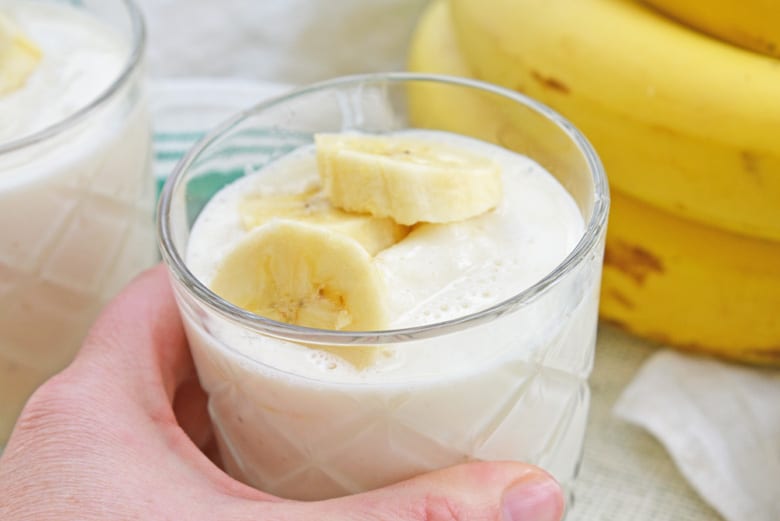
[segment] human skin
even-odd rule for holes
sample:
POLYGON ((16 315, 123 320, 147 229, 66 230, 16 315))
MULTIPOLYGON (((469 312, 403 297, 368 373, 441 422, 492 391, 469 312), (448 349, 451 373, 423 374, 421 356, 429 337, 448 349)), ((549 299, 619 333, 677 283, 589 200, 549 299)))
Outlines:
POLYGON ((371 492, 325 501, 299 502, 274 497, 233 480, 219 468, 206 408, 206 397, 199 387, 165 269, 158 267, 140 276, 107 307, 92 329, 74 363, 39 388, 26 405, 0 461, 0 520, 9 521, 203 520, 258 521, 336 520, 343 521, 559 521, 563 512, 562 492, 552 477, 536 467, 516 462, 482 462, 465 464, 438 471, 371 492))

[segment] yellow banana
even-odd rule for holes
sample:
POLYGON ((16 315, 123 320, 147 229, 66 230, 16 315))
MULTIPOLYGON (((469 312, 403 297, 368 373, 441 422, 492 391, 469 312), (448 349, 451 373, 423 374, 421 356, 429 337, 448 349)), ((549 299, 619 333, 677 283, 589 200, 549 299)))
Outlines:
POLYGON ((780 101, 780 61, 729 45, 690 29, 633 0, 451 0, 452 15, 458 43, 475 76, 526 93, 565 114, 591 139, 604 162, 613 188, 679 216, 754 237, 780 240, 780 101))
POLYGON ((642 0, 646 3, 680 21, 714 36, 742 47, 776 57, 780 57, 780 3, 775 0, 709 0, 705 3, 695 0, 642 0))
MULTIPOLYGON (((497 143, 502 125, 502 114, 498 111, 493 99, 480 95, 477 91, 469 92, 462 88, 436 84, 418 84, 410 86, 408 91, 410 114, 414 126, 424 128, 445 129, 449 131, 474 137, 489 142, 497 143)), ((420 18, 409 49, 408 68, 413 71, 443 74, 465 77, 473 77, 471 69, 464 60, 452 27, 450 7, 446 0, 434 0, 420 18)))
POLYGON ((780 243, 746 238, 675 217, 636 200, 613 191, 601 297, 601 315, 640 335, 689 350, 710 353, 747 362, 780 366, 780 243))
MULTIPOLYGON (((601 317, 617 322, 635 333, 686 349, 711 353, 740 361, 780 366, 780 320, 776 317, 780 306, 780 243, 743 237, 677 217, 613 190, 601 300, 601 317)), ((409 65, 413 71, 469 76, 474 75, 459 48, 448 2, 439 0, 429 7, 419 24, 411 45, 409 65)), ((464 91, 433 91, 420 89, 411 93, 412 118, 426 125, 453 131, 470 128, 476 132, 489 134, 505 124, 487 102, 464 91)))
MULTIPOLYGON (((476 89, 468 89, 447 84, 422 82, 410 85, 407 90, 410 119, 414 127, 447 131, 472 137, 507 148, 521 154, 530 155, 551 173, 555 174, 559 171, 569 171, 580 166, 577 153, 570 142, 561 136, 558 127, 508 98, 476 89)), ((425 15, 421 17, 410 50, 407 66, 414 71, 444 74, 454 76, 475 77, 459 49, 457 39, 452 28, 450 7, 445 0, 437 0, 431 3, 425 15)))

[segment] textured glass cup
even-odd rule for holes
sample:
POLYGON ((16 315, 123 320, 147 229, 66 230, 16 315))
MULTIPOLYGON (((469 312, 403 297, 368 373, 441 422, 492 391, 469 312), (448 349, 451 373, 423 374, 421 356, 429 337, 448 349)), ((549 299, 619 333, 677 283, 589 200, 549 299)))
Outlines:
POLYGON ((470 80, 424 75, 388 74, 350 77, 319 84, 267 102, 239 114, 198 144, 177 168, 165 188, 159 208, 159 231, 164 258, 167 262, 201 382, 209 395, 209 409, 226 469, 237 478, 273 494, 296 499, 329 498, 383 486, 423 472, 471 460, 520 460, 543 466, 567 486, 574 479, 580 459, 589 403, 588 376, 591 369, 596 333, 599 286, 609 200, 606 181, 599 160, 584 138, 567 122, 547 108, 517 93, 470 80), (446 130, 474 136, 526 154, 548 169, 573 196, 587 225, 584 235, 569 256, 541 281, 509 299, 477 313, 444 322, 392 331, 338 332, 297 327, 258 317, 219 298, 190 274, 185 261, 191 227, 206 202, 222 186, 312 141, 314 133, 348 131, 379 133, 409 128, 446 130), (409 354, 439 357, 439 370, 411 377, 402 371, 383 373, 381 381, 345 382, 337 378, 302 376, 293 364, 270 366, 231 345, 231 340, 259 337, 288 342, 337 346, 329 349, 390 349, 409 354), (450 116, 468 105, 482 116, 471 121, 450 116), (491 356, 460 347, 491 343, 491 356))
MULTIPOLYGON (((129 0, 85 0, 67 3, 71 9, 84 10, 96 18, 128 44, 121 71, 107 88, 78 112, 40 131, 14 140, 0 143, 0 447, 5 442, 25 401, 39 384, 69 363, 101 308, 137 273, 154 263, 157 254, 154 230, 154 195, 151 168, 151 133, 143 83, 142 62, 145 40, 144 23, 136 6, 129 0)), ((61 1, 28 0, 30 4, 66 4, 61 1)), ((37 106, 32 111, 47 110, 37 106)))

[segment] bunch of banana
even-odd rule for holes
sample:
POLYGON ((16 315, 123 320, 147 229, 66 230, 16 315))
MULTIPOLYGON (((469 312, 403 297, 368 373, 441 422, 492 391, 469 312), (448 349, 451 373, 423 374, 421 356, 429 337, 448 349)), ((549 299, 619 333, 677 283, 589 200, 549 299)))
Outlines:
POLYGON ((11 92, 23 86, 38 64, 41 58, 41 51, 14 23, 11 19, 0 12, 0 96, 11 92))
POLYGON ((643 0, 648 4, 676 19, 711 35, 745 48, 780 58, 780 3, 775 0, 708 0, 705 4, 696 0, 643 0))
POLYGON ((453 20, 461 49, 476 75, 495 83, 522 91, 556 108, 586 132, 608 166, 613 188, 679 216, 757 238, 780 240, 780 152, 777 135, 780 125, 780 67, 775 59, 742 50, 687 28, 634 0, 490 0, 488 9, 481 0, 451 0, 453 20))
MULTIPOLYGON (((757 364, 780 365, 780 141, 776 138, 780 129, 780 63, 713 41, 668 21, 631 0, 510 0, 439 0, 432 3, 418 25, 408 61, 411 70, 482 78, 519 90, 551 105, 576 123, 594 143, 605 164, 613 187, 601 301, 601 315, 640 335, 684 348, 757 364)), ((416 120, 423 126, 455 131, 471 128, 473 133, 485 136, 504 126, 502 115, 468 93, 428 96, 420 89, 409 102, 416 120)))
MULTIPOLYGON (((249 194, 242 199, 238 209, 246 234, 222 261, 209 285, 216 294, 240 307, 273 320, 313 328, 350 331, 375 331, 389 328, 384 282, 374 262, 374 255, 406 238, 413 225, 421 222, 444 223, 467 219, 495 208, 502 198, 501 168, 491 159, 438 142, 393 136, 323 134, 316 136, 317 168, 321 183, 303 188, 294 193, 249 194)), ((357 368, 363 368, 372 362, 376 349, 311 345, 341 357, 357 368)))

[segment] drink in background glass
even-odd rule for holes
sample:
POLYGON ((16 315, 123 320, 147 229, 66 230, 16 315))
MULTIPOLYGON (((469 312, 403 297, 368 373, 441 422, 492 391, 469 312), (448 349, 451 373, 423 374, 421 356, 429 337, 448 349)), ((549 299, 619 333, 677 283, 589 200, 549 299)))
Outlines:
POLYGON ((168 264, 200 379, 209 396, 209 409, 227 471, 247 483, 282 497, 311 500, 340 496, 379 487, 430 470, 473 460, 519 460, 541 465, 567 486, 576 478, 589 406, 588 380, 595 343, 599 287, 608 202, 606 181, 597 157, 582 136, 555 113, 520 95, 479 82, 443 77, 391 74, 339 79, 302 90, 246 111, 210 135, 189 154, 169 181, 161 199, 159 225, 164 258, 168 264), (348 132, 391 134, 413 130, 421 137, 452 139, 453 144, 496 155, 521 183, 504 176, 504 199, 494 214, 451 226, 421 225, 399 243, 375 255, 385 265, 393 316, 389 330, 362 332, 316 330, 275 322, 235 307, 209 290, 206 278, 242 234, 238 212, 224 212, 238 204, 243 187, 274 187, 299 177, 314 164, 311 148, 314 134, 348 132), (418 112, 421 97, 437 99, 466 96, 501 113, 500 127, 456 127, 418 112), (370 353, 372 362, 363 367, 342 363, 357 352, 370 353), (439 131, 455 131, 491 144, 460 141, 439 131), (478 269, 448 279, 463 262, 478 269), (530 239, 520 247, 500 242, 520 237, 530 239), (540 271, 551 251, 556 260, 540 271), (414 257, 421 251, 434 252, 428 257, 414 257), (424 272, 425 259, 436 262, 424 272), (404 316, 404 308, 420 311, 404 316), (414 300, 425 292, 424 303, 414 300))
POLYGON ((151 136, 141 68, 145 37, 141 14, 130 0, 87 0, 79 2, 0 0, 0 13, 40 49, 40 61, 19 88, 0 95, 0 447, 4 444, 26 399, 39 384, 69 363, 101 308, 129 279, 153 263, 156 257, 153 221, 154 196, 151 172, 151 136))

